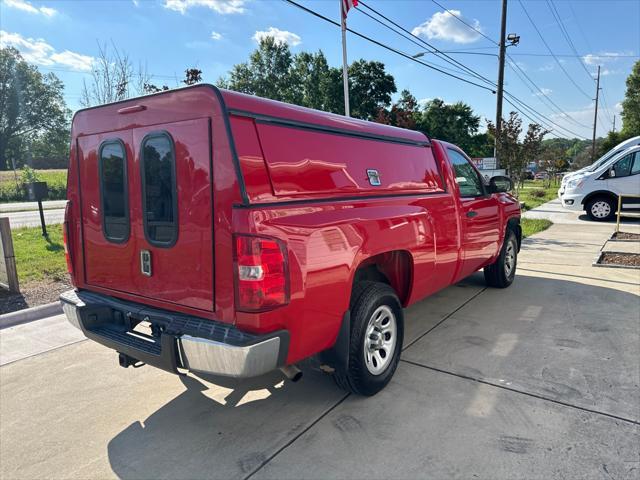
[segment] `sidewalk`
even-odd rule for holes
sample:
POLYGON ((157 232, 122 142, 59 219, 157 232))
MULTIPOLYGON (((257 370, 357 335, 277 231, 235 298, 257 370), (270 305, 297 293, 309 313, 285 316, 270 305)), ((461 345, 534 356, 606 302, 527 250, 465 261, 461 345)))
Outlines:
MULTIPOLYGON (((0 214, 5 213, 15 212, 36 211, 38 210, 38 206, 37 202, 16 202, 12 203, 4 203, 0 204, 0 214)), ((50 209, 64 209, 66 205, 67 200, 54 200, 50 201, 46 201, 42 202, 43 205, 43 209, 47 210, 50 209)))

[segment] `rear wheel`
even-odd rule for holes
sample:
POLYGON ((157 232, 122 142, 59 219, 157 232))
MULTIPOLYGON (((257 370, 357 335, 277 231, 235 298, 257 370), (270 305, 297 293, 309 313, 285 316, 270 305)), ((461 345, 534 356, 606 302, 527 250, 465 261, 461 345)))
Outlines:
POLYGON ((357 283, 352 293, 351 308, 351 329, 348 366, 346 371, 337 370, 334 374, 334 378, 339 387, 351 392, 368 396, 374 395, 388 384, 398 366, 403 339, 403 313, 399 299, 391 287, 383 283, 365 281, 357 283))
POLYGON ((517 261, 518 245, 516 237, 513 231, 507 230, 502 248, 496 261, 492 264, 484 268, 484 275, 487 285, 498 288, 505 288, 509 286, 513 283, 515 276, 517 261))
POLYGON ((597 197, 587 202, 586 212, 590 219, 597 221, 606 221, 612 219, 615 215, 616 206, 614 204, 614 200, 609 197, 597 197))

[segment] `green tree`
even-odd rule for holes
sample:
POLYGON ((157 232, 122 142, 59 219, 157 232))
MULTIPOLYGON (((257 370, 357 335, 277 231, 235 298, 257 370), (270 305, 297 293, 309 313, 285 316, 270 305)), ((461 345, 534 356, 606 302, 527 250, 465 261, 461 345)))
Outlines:
POLYGON ((457 102, 453 104, 446 104, 442 99, 436 98, 426 103, 417 123, 417 129, 432 137, 454 143, 468 153, 472 150, 477 150, 478 143, 482 143, 483 139, 476 139, 481 141, 480 142, 472 140, 478 131, 480 123, 480 117, 475 115, 471 107, 463 102, 457 102))
POLYGON ((15 48, 0 48, 0 170, 11 168, 13 159, 19 166, 28 155, 30 145, 35 140, 66 131, 70 113, 66 106, 63 96, 63 83, 52 73, 43 76, 37 68, 26 63, 15 48))
POLYGON ((622 103, 622 113, 623 125, 622 132, 623 140, 636 135, 640 135, 640 61, 637 61, 634 65, 631 73, 626 80, 626 88, 625 98, 622 103))
POLYGON ((352 63, 349 67, 349 86, 351 115, 354 117, 367 120, 373 120, 377 115, 379 108, 388 107, 391 103, 392 99, 391 95, 397 91, 394 78, 391 74, 386 73, 384 63, 360 59, 352 63))
POLYGON ((251 54, 248 62, 238 64, 233 67, 228 78, 217 82, 222 86, 234 90, 276 100, 293 102, 296 98, 292 73, 293 59, 289 48, 286 43, 276 41, 271 36, 261 40, 257 49, 251 54))

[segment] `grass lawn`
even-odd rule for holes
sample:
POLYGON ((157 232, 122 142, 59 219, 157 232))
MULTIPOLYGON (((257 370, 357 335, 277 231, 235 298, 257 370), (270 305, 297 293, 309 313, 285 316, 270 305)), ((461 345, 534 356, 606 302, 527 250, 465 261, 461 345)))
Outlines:
POLYGON ((546 188, 543 181, 533 181, 529 180, 524 182, 524 186, 521 190, 520 188, 518 197, 519 201, 524 202, 523 212, 529 210, 549 201, 556 199, 559 186, 552 183, 550 187, 546 188))
POLYGON ((19 281, 21 285, 38 280, 50 280, 55 281, 66 280, 67 272, 62 236, 62 225, 52 225, 47 227, 49 242, 42 235, 40 227, 16 229, 12 231, 13 242, 19 281))
MULTIPOLYGON (((49 190, 49 200, 61 200, 66 198, 67 169, 50 169, 48 170, 36 170, 39 180, 47 182, 49 190)), ((0 174, 0 203, 24 201, 23 192, 16 192, 16 180, 13 171, 2 171, 0 174)), ((22 182, 21 175, 21 171, 17 171, 18 185, 21 187, 22 182)))
POLYGON ((551 226, 552 222, 546 219, 534 219, 522 218, 521 223, 523 238, 525 238, 539 232, 545 230, 551 226))

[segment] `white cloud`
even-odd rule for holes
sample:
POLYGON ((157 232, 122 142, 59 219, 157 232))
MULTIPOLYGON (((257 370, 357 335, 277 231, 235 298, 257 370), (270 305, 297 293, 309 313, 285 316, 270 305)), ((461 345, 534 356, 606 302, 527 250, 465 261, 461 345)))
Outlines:
POLYGON ((633 55, 633 52, 602 52, 597 54, 590 53, 582 57, 584 62, 588 65, 600 65, 607 62, 614 62, 618 60, 623 56, 628 55, 633 55))
POLYGON ((451 41, 455 43, 466 44, 474 42, 480 38, 480 34, 474 31, 459 21, 456 17, 460 17, 475 28, 481 31, 481 26, 479 21, 475 19, 472 20, 464 18, 459 10, 451 10, 448 12, 435 12, 431 18, 412 30, 412 34, 420 36, 425 36, 430 39, 437 39, 451 41))
POLYGON ((26 0, 4 0, 4 4, 9 7, 18 9, 28 13, 35 14, 41 14, 45 16, 50 17, 54 16, 57 12, 55 9, 43 6, 39 7, 34 6, 26 0))
POLYGON ((132 0, 132 4, 133 3, 135 7, 139 7, 139 0, 132 0))
POLYGON ((549 63, 545 65, 544 65, 537 70, 545 72, 549 71, 553 71, 554 69, 554 65, 553 63, 549 63))
POLYGON ((298 46, 301 42, 301 37, 294 33, 288 31, 284 31, 274 27, 269 27, 269 29, 265 31, 256 31, 252 38, 255 41, 259 43, 262 40, 268 37, 274 38, 275 42, 281 44, 286 43, 292 46, 298 46))
POLYGON ((212 31, 211 34, 211 39, 218 41, 217 40, 222 40, 222 34, 219 33, 215 31, 212 31))
POLYGON ((543 87, 539 89, 541 91, 534 94, 536 96, 546 96, 550 95, 553 91, 552 89, 543 87))
POLYGON ((205 7, 221 14, 233 14, 244 13, 246 0, 164 0, 164 7, 168 9, 180 12, 181 14, 185 14, 188 9, 194 7, 205 7))
POLYGON ((0 46, 5 47, 11 46, 18 49, 25 60, 30 63, 45 66, 60 66, 69 68, 78 71, 90 71, 94 60, 93 57, 84 55, 66 50, 59 53, 43 39, 24 38, 21 34, 0 31, 0 46))

